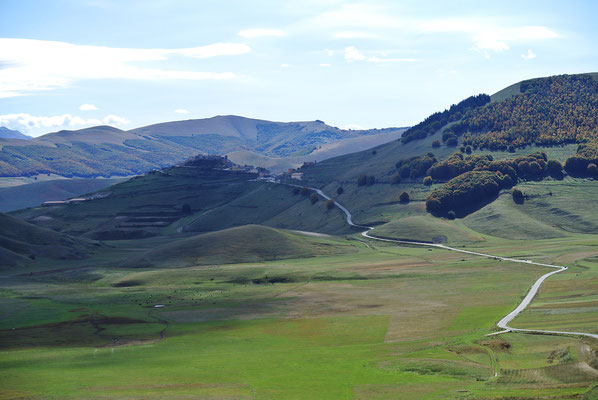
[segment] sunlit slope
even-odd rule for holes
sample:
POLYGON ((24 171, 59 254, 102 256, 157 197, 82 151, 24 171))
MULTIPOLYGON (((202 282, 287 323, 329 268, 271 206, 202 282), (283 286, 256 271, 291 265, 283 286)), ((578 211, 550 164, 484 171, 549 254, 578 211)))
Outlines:
POLYGON ((301 258, 352 251, 351 246, 345 244, 334 244, 330 241, 297 233, 256 225, 247 225, 203 234, 176 241, 149 251, 144 254, 128 260, 123 263, 123 267, 176 267, 193 265, 230 264, 292 258, 301 258))

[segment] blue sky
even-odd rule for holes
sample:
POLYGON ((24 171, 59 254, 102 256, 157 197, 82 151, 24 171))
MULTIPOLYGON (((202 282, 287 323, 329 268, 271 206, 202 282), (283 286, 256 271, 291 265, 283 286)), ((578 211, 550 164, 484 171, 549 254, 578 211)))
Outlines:
POLYGON ((598 1, 500 1, 485 5, 478 1, 339 1, 335 0, 269 1, 55 0, 51 1, 0 0, 0 124, 36 136, 61 129, 75 129, 98 124, 109 124, 125 130, 157 122, 231 114, 279 121, 320 120, 339 127, 367 128, 410 125, 470 95, 483 92, 490 94, 522 79, 556 74, 598 71, 597 38, 598 1))

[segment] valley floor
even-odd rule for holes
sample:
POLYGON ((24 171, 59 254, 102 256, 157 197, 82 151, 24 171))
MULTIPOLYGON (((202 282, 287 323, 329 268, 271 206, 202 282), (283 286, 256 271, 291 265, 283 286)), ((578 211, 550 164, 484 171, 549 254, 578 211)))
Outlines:
MULTIPOLYGON (((342 248, 344 252, 314 257, 244 264, 190 266, 182 268, 142 269, 114 268, 120 256, 155 247, 155 239, 112 242, 110 249, 96 255, 92 261, 49 262, 37 270, 2 271, 0 353, 1 398, 159 398, 254 399, 305 398, 409 399, 436 398, 593 398, 589 391, 598 380, 595 340, 572 337, 541 336, 516 333, 486 337, 497 329, 495 323, 514 308, 532 284, 547 268, 495 260, 447 251, 367 241, 356 234, 344 237, 308 237, 330 248, 342 248)), ((522 242, 486 237, 487 241, 470 246, 480 252, 569 266, 568 270, 547 280, 530 307, 512 322, 513 327, 570 330, 598 333, 598 261, 598 236, 572 235, 567 237, 522 242)))

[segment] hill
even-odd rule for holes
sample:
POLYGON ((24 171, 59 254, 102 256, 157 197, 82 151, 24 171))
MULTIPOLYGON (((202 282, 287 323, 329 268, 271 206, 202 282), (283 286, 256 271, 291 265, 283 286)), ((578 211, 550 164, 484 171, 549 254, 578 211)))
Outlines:
POLYGON ((102 189, 120 182, 124 179, 101 179, 84 178, 80 179, 59 179, 43 181, 4 188, 0 188, 0 212, 7 212, 25 208, 38 206, 47 201, 56 201, 65 200, 102 189))
POLYGON ((489 211, 495 199, 512 204, 511 189, 514 185, 525 187, 535 182, 551 186, 542 197, 549 193, 561 200, 575 192, 578 198, 588 200, 581 189, 566 189, 572 184, 574 188, 593 187, 595 175, 590 164, 598 162, 598 153, 594 138, 598 133, 596 74, 540 78, 513 85, 492 96, 482 95, 472 97, 442 112, 436 113, 407 131, 400 140, 381 145, 372 149, 329 159, 301 169, 308 185, 321 188, 333 196, 340 185, 344 194, 335 197, 353 212, 357 223, 369 225, 383 224, 393 221, 385 230, 396 233, 395 237, 408 239, 417 220, 416 238, 432 241, 441 236, 456 244, 461 241, 458 236, 469 235, 468 229, 496 236, 509 237, 509 229, 521 229, 520 237, 558 237, 573 232, 586 233, 594 229, 594 220, 585 214, 572 224, 566 220, 580 213, 564 206, 542 207, 540 213, 532 204, 551 204, 546 200, 536 202, 526 194, 525 214, 518 220, 512 217, 521 213, 520 207, 512 210, 503 207, 489 211), (405 190, 412 200, 407 204, 399 202, 399 195, 405 190), (482 141, 492 141, 499 137, 504 145, 482 145, 482 141), (455 217, 464 219, 465 224, 456 225, 445 219, 455 217), (429 211, 444 219, 442 224, 433 223, 429 211), (462 130, 464 126, 477 126, 478 130, 462 130), (543 117, 541 109, 551 109, 543 117), (532 226, 539 228, 534 235, 532 226), (359 182, 359 176, 367 178, 359 182))
POLYGON ((0 126, 0 138, 3 139, 18 139, 27 140, 31 139, 31 137, 23 134, 17 130, 12 130, 5 127, 0 126))
MULTIPOLYGON (((404 129, 397 128, 378 130, 345 130, 327 125, 321 121, 293 122, 276 122, 233 116, 218 116, 212 118, 162 123, 125 131, 107 126, 99 126, 73 131, 65 130, 44 135, 30 140, 0 139, 0 177, 30 176, 51 173, 67 177, 127 176, 139 174, 175 164, 197 154, 225 154, 242 151, 272 158, 296 157, 294 164, 301 164, 304 160, 311 159, 311 154, 324 145, 364 137, 379 138, 372 143, 394 139, 404 129)), ((341 152, 353 151, 351 146, 340 146, 341 152)), ((361 148, 368 145, 368 140, 364 140, 361 148)))
POLYGON ((15 212, 17 216, 45 227, 74 235, 80 235, 99 240, 133 239, 161 235, 169 235, 185 232, 201 233, 250 224, 258 224, 281 228, 335 233, 349 231, 339 210, 328 210, 322 200, 312 205, 307 195, 295 194, 290 187, 256 180, 258 174, 246 172, 223 158, 213 157, 199 157, 181 165, 152 172, 102 190, 84 202, 34 208, 15 212))
POLYGON ((62 260, 86 258, 93 247, 95 243, 74 238, 68 235, 58 233, 54 231, 31 224, 9 215, 0 212, 0 265, 5 268, 19 266, 32 262, 39 257, 62 260))
POLYGON ((343 250, 346 251, 349 246, 344 246, 340 249, 327 243, 321 243, 322 240, 297 233, 256 225, 247 225, 238 227, 197 235, 158 247, 126 261, 120 266, 131 268, 160 267, 180 267, 190 265, 230 264, 256 262, 292 258, 300 258, 339 253, 343 250))

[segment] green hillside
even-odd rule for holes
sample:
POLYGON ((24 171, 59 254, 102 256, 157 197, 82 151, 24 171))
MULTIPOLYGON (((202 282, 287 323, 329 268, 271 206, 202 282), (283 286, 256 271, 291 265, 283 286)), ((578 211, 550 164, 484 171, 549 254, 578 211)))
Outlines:
MULTIPOLYGON (((405 225, 405 233, 395 237, 405 238, 413 231, 416 239, 431 240, 437 236, 446 236, 450 242, 460 242, 456 236, 460 228, 454 225, 455 235, 439 234, 439 224, 428 224, 429 210, 439 217, 447 217, 450 210, 458 217, 467 217, 464 222, 475 231, 496 236, 530 238, 559 237, 570 232, 589 233, 595 230, 593 219, 586 214, 578 219, 568 205, 548 206, 551 202, 576 196, 583 200, 576 206, 582 209, 589 198, 582 191, 593 193, 594 183, 590 165, 598 161, 598 154, 592 142, 598 114, 594 112, 595 74, 544 78, 523 82, 508 88, 491 97, 491 103, 482 104, 481 96, 473 97, 441 113, 436 113, 404 134, 403 139, 368 150, 333 158, 302 169, 306 181, 334 196, 354 213, 354 219, 361 224, 382 224, 393 221, 393 226, 405 225), (578 147, 577 143, 548 142, 539 138, 523 148, 517 140, 506 146, 478 146, 466 138, 494 136, 487 132, 464 134, 461 127, 485 115, 492 119, 494 126, 517 132, 524 127, 525 118, 505 117, 513 114, 509 110, 517 105, 524 114, 550 105, 555 111, 554 121, 566 120, 579 125, 581 134, 571 139, 578 142, 589 140, 589 144, 578 147), (523 207, 503 207, 511 202, 511 187, 551 187, 553 197, 545 202, 537 200, 531 190, 523 207), (404 191, 411 196, 411 204, 401 204, 398 196, 404 191), (360 186, 357 179, 363 175, 376 183, 360 186), (409 224, 410 217, 425 217, 420 224, 409 224), (567 119, 558 116, 569 111, 580 118, 567 119), (422 184, 426 175, 431 175, 431 185, 422 184), (337 197, 335 193, 339 186, 343 186, 344 193, 337 197), (437 200, 444 204, 431 204, 437 200), (457 139, 451 144, 450 137, 457 139)), ((547 126, 547 132, 559 132, 559 126, 547 126)), ((536 118, 536 124, 543 124, 541 118, 536 118)))
POLYGON ((339 254, 343 252, 352 251, 349 246, 333 246, 328 242, 324 243, 316 238, 288 231, 279 230, 257 225, 242 226, 194 236, 155 248, 124 262, 121 266, 131 268, 160 267, 180 267, 192 265, 226 264, 258 262, 281 259, 311 257, 319 255, 339 254))
POLYGON ((17 211, 15 215, 45 227, 74 235, 80 235, 99 240, 116 240, 141 238, 160 235, 169 235, 185 232, 208 232, 248 224, 261 224, 288 229, 317 230, 333 233, 350 231, 344 222, 342 215, 338 210, 328 210, 323 202, 311 203, 307 196, 294 194, 292 188, 256 180, 257 174, 198 165, 192 163, 166 169, 137 177, 98 192, 94 199, 79 203, 35 208, 17 211))
POLYGON ((19 266, 30 263, 39 257, 62 260, 75 259, 82 259, 88 257, 90 251, 99 244, 88 241, 85 241, 31 224, 9 215, 0 212, 0 264, 3 268, 19 266))
MULTIPOLYGON (((374 138, 381 134, 382 140, 393 140, 387 136, 393 133, 400 134, 404 129, 396 128, 377 130, 345 130, 327 125, 321 121, 293 122, 274 122, 234 116, 218 116, 213 118, 162 123, 125 131, 107 126, 99 126, 73 131, 64 130, 29 140, 0 139, 0 177, 28 176, 51 173, 67 177, 102 177, 134 175, 175 164, 197 154, 225 154, 241 151, 248 151, 257 155, 279 158, 306 156, 323 145, 370 136, 374 138)), ((367 139, 360 148, 367 148, 367 139)), ((343 152, 352 151, 345 146, 343 152)))

